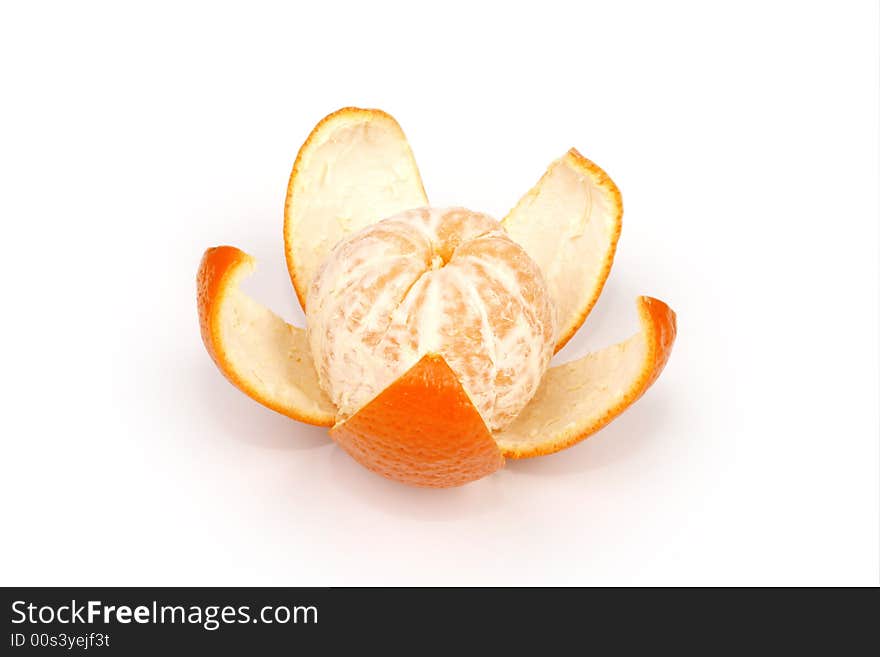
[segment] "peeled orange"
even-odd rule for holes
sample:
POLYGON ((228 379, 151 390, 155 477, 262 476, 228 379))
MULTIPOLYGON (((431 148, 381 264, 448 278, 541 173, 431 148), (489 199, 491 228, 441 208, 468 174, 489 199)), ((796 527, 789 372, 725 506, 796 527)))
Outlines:
POLYGON ((430 353, 444 358, 491 431, 509 425, 533 396, 549 364, 555 345, 555 311, 541 272, 526 252, 507 235, 498 222, 486 216, 461 209, 421 209, 405 212, 379 222, 340 242, 329 254, 313 281, 307 297, 309 341, 319 381, 339 410, 340 418, 348 418, 430 353))
POLYGON ((659 375, 669 357, 676 334, 676 315, 661 301, 645 296, 637 299, 642 331, 623 342, 562 366, 548 367, 552 356, 579 328, 598 298, 610 269, 621 228, 622 204, 618 189, 603 170, 573 149, 556 161, 502 222, 463 208, 430 208, 412 152, 396 120, 382 111, 345 108, 321 120, 298 153, 289 184, 284 226, 285 249, 292 283, 306 312, 307 330, 291 326, 244 294, 237 285, 254 267, 253 259, 231 246, 207 250, 198 274, 199 310, 203 341, 216 364, 231 382, 262 404, 302 422, 330 426, 333 439, 363 465, 384 476, 413 485, 441 487, 464 484, 498 470, 507 458, 524 458, 559 451, 598 431, 640 397, 659 375))

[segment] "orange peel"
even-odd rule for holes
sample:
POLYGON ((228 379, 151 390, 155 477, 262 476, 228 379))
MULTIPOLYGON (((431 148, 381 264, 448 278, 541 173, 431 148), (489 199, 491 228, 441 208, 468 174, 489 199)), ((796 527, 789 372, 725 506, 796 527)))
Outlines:
POLYGON ((558 312, 559 333, 556 350, 561 349, 582 325, 598 299, 610 271, 621 231, 623 208, 621 195, 616 185, 602 169, 572 148, 562 157, 551 164, 538 182, 517 204, 502 222, 508 234, 524 248, 541 269, 558 312))
POLYGON ((258 402, 286 416, 312 425, 333 426, 337 410, 320 387, 309 352, 306 331, 289 324, 241 291, 238 283, 253 272, 256 263, 252 257, 235 247, 221 246, 208 249, 203 256, 197 275, 197 301, 202 339, 208 352, 219 369, 230 382, 258 402))
POLYGON ((284 221, 285 253, 292 284, 306 313, 309 329, 295 328, 243 293, 238 284, 256 266, 253 258, 231 246, 207 250, 198 271, 198 305, 202 337, 212 359, 231 382, 260 403, 293 419, 330 428, 330 436, 362 465, 386 477, 411 485, 437 487, 457 486, 487 475, 504 466, 505 458, 526 458, 558 452, 597 432, 640 398, 659 376, 669 357, 677 333, 676 314, 663 302, 647 296, 636 299, 641 330, 627 340, 547 370, 548 355, 534 376, 543 376, 515 412, 494 416, 493 376, 508 382, 518 369, 498 370, 497 359, 524 340, 542 341, 547 354, 562 347, 582 325, 601 292, 613 261, 621 226, 622 204, 619 190, 603 170, 573 149, 551 164, 536 185, 518 202, 501 224, 466 209, 430 210, 413 154, 398 123, 384 111, 343 108, 320 121, 298 153, 289 182, 284 221), (523 320, 518 313, 545 317, 542 330, 516 333, 514 343, 497 341, 523 320), (326 340, 338 320, 347 322, 352 335, 341 342, 326 340), (336 371, 335 405, 328 393, 328 367, 358 366, 336 371), (385 369, 374 377, 352 376, 364 364, 385 369), (359 253, 358 239, 381 245, 373 252, 359 253), (345 311, 360 294, 357 313, 345 311), (392 313, 396 319, 376 322, 382 313, 392 313), (475 269, 465 267, 470 256, 478 259, 475 269), (389 355, 408 348, 405 359, 389 355), (376 232, 369 227, 391 216, 376 232), (386 267, 383 258, 394 258, 395 267, 386 267), (486 253, 467 244, 486 244, 486 253), (450 263, 450 274, 438 273, 450 263), (360 321, 372 322, 361 332, 360 321))
POLYGON ((388 478, 412 485, 432 487, 457 486, 483 477, 503 467, 504 458, 486 425, 462 387, 457 377, 440 355, 428 354, 349 419, 331 429, 331 436, 356 460, 369 469, 388 478))
POLYGON ((412 151, 402 129, 393 117, 381 110, 346 107, 330 114, 317 124, 299 150, 290 176, 285 204, 284 221, 285 252, 290 277, 301 305, 305 309, 309 285, 320 264, 335 244, 346 236, 382 219, 406 210, 427 205, 428 201, 412 151))
POLYGON ((554 453, 580 442, 605 426, 641 397, 656 380, 668 361, 677 332, 676 314, 663 301, 643 296, 636 301, 642 330, 627 340, 587 355, 577 360, 549 369, 536 395, 520 415, 506 429, 494 436, 505 457, 518 459, 554 453))

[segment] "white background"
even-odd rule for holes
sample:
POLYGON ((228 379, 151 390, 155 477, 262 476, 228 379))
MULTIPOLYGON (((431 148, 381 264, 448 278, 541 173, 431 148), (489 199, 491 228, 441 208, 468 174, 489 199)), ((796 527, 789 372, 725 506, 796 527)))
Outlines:
POLYGON ((558 3, 545 1, 491 8, 480 3, 312 2, 310 6, 191 4, 4 3, 0 15, 0 219, 3 227, 2 424, 0 583, 124 585, 553 584, 878 584, 878 10, 876 2, 558 3), (257 256, 261 267, 245 288, 290 321, 303 322, 284 265, 281 226, 286 182, 298 147, 319 118, 344 105, 380 107, 396 115, 410 138, 433 203, 466 205, 502 217, 553 160, 573 145, 608 171, 622 189, 626 215, 616 263, 600 302, 577 338, 556 359, 561 362, 622 339, 636 329, 634 296, 647 293, 665 300, 678 312, 680 334, 669 364, 654 388, 622 417, 588 441, 557 455, 515 464, 478 483, 446 491, 411 489, 379 478, 356 465, 318 429, 300 425, 259 406, 225 382, 205 353, 198 332, 194 277, 205 247, 234 244, 257 256))

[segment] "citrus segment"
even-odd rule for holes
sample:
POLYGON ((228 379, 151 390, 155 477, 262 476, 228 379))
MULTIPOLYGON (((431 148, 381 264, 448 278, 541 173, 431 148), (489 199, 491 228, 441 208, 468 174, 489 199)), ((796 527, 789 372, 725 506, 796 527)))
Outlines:
POLYGON ((288 269, 300 303, 305 307, 307 291, 318 266, 334 246, 346 236, 380 220, 407 209, 424 206, 428 203, 413 154, 402 130, 393 117, 379 110, 352 108, 344 108, 327 116, 316 126, 299 151, 290 177, 285 206, 284 238, 288 269))
POLYGON ((556 350, 561 349, 583 323, 599 296, 609 273, 621 230, 622 202, 619 190, 603 170, 572 148, 566 155, 552 163, 538 182, 517 204, 502 222, 509 235, 525 249, 542 271, 557 310, 559 332, 556 350))
POLYGON ((331 430, 331 436, 358 462, 369 469, 390 479, 417 486, 446 487, 461 485, 488 475, 503 466, 504 459, 484 422, 452 371, 442 357, 430 353, 351 417, 331 430))
POLYGON ((676 315, 666 304, 650 297, 640 297, 637 302, 642 331, 623 342, 590 354, 578 360, 549 369, 534 399, 506 430, 494 436, 505 457, 524 458, 557 452, 582 440, 602 428, 638 399, 659 376, 671 352, 676 335, 676 315))
POLYGON ((308 347, 306 331, 290 325, 239 290, 239 282, 253 272, 255 265, 253 258, 235 247, 223 246, 206 250, 197 274, 198 306, 202 338, 210 356, 229 381, 258 402, 282 414, 309 424, 332 426, 335 420, 336 410, 319 385, 308 347))

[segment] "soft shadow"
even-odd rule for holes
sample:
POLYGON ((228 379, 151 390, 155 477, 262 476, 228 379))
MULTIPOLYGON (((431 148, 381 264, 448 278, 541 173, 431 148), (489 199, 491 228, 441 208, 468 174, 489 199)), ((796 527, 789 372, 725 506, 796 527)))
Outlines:
POLYGON ((305 327, 306 321, 290 279, 284 252, 284 245, 280 223, 277 227, 273 225, 271 231, 264 229, 250 239, 247 247, 258 262, 254 274, 241 282, 241 288, 245 293, 271 310, 287 322, 299 327, 305 327))
POLYGON ((512 475, 545 476, 576 475, 603 469, 633 458, 640 452, 650 447, 664 432, 677 412, 674 407, 674 397, 670 394, 665 395, 659 392, 644 398, 618 418, 597 433, 578 444, 555 454, 523 460, 508 460, 507 469, 512 475))
POLYGON ((227 381, 206 356, 195 360, 187 371, 192 380, 188 383, 191 390, 196 391, 193 401, 193 407, 202 411, 200 419, 205 423, 205 430, 214 429, 220 434, 256 447, 278 450, 310 450, 327 446, 330 441, 326 427, 317 427, 298 422, 264 407, 240 391, 227 381))
POLYGON ((596 304, 583 324, 567 344, 553 357, 552 366, 578 359, 589 353, 623 341, 639 330, 635 301, 637 295, 634 284, 628 279, 612 271, 596 304))
POLYGON ((338 446, 334 446, 330 459, 330 465, 335 486, 346 494, 385 513, 393 516, 430 522, 442 522, 483 515, 502 506, 505 498, 505 483, 499 478, 493 475, 457 488, 439 489, 412 487, 387 479, 368 470, 356 462, 338 446))
MULTIPOLYGON (((205 423, 244 443, 267 449, 306 450, 327 446, 330 441, 326 428, 303 424, 266 408, 240 391, 227 381, 205 353, 202 346, 197 354, 188 353, 190 365, 186 372, 190 379, 186 384, 190 390, 197 391, 192 400, 193 408, 202 409, 205 423)), ((267 217, 253 223, 260 228, 253 231, 246 243, 237 245, 257 259, 257 268, 253 275, 242 282, 242 290, 286 320, 301 328, 306 324, 287 272, 280 218, 276 217, 274 223, 267 217)))

